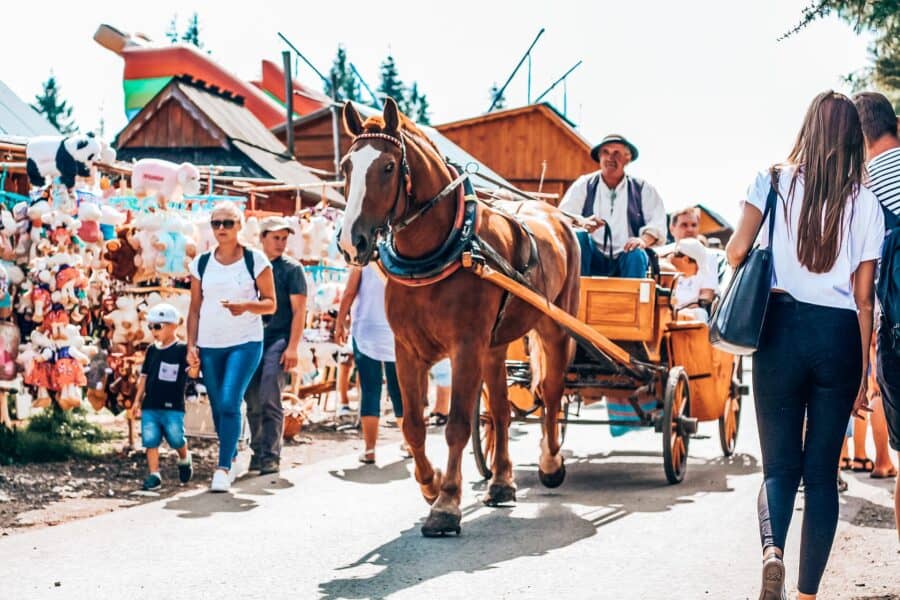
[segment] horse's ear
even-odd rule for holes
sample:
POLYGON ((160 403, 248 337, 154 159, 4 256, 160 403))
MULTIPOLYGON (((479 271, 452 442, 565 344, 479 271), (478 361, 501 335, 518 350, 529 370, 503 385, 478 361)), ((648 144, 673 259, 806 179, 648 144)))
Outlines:
POLYGON ((399 109, 396 102, 392 97, 388 96, 385 101, 383 116, 385 125, 384 126, 385 132, 398 133, 400 126, 400 122, 399 109))
POLYGON ((343 111, 343 119, 345 130, 353 137, 360 135, 363 131, 363 127, 361 118, 358 112, 350 101, 348 101, 344 104, 343 111))

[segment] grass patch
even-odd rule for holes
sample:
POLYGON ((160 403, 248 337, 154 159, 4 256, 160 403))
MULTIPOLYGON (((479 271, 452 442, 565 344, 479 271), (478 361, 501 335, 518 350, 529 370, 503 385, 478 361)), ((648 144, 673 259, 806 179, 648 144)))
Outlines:
POLYGON ((16 428, 10 429, 0 426, 0 464, 52 462, 67 460, 71 458, 89 458, 98 456, 104 453, 100 445, 117 437, 114 433, 108 432, 87 420, 83 408, 64 412, 55 407, 33 417, 23 429, 16 428))

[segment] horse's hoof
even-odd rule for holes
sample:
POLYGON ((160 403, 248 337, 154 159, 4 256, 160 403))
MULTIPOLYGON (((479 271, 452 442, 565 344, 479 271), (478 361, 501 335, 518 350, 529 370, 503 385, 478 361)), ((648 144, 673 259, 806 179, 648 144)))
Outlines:
POLYGON ((442 537, 450 533, 460 534, 461 530, 461 514, 457 514, 439 510, 433 509, 420 530, 424 537, 442 537))
POLYGON ((553 473, 545 473, 539 469, 539 479, 543 486, 547 488, 557 488, 563 483, 566 473, 565 463, 563 462, 558 470, 553 473))
POLYGON ((491 484, 483 502, 487 506, 495 507, 511 503, 516 501, 516 486, 509 484, 491 484))

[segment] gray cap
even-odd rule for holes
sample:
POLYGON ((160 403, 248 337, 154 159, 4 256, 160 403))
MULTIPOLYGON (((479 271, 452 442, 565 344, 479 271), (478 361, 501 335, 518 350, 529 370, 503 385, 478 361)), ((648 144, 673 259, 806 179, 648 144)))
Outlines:
POLYGON ((270 216, 263 218, 260 222, 260 233, 265 233, 275 231, 287 230, 291 233, 295 233, 293 225, 284 217, 280 216, 270 216))
POLYGON ((152 324, 178 324, 181 318, 176 308, 170 304, 166 303, 160 303, 147 310, 147 321, 152 324))

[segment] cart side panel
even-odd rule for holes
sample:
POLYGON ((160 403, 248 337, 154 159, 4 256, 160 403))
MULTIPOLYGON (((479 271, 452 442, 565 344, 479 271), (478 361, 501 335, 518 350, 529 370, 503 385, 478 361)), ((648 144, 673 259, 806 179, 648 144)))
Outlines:
POLYGON ((656 315, 656 285, 653 279, 635 279, 596 277, 582 277, 578 318, 611 340, 648 342, 652 340, 655 332, 654 323, 656 315))
POLYGON ((727 398, 727 387, 720 394, 721 380, 730 381, 731 366, 733 359, 730 355, 714 350, 709 341, 707 324, 695 321, 674 321, 669 324, 670 366, 680 365, 684 367, 690 381, 690 416, 705 421, 717 419, 723 414, 725 402, 727 398), (723 378, 722 373, 726 368, 728 373, 723 378))

